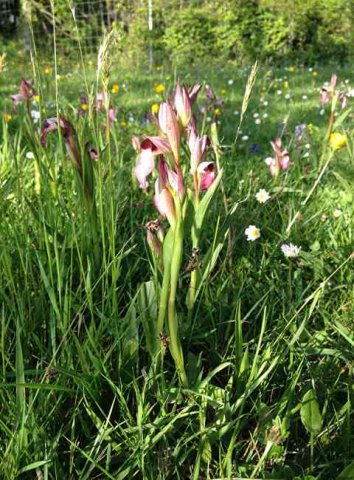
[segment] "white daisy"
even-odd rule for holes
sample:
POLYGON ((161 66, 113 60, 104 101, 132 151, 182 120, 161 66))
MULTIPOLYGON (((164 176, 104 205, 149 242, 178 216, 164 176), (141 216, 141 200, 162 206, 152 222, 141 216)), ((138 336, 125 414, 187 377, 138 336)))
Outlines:
POLYGON ((260 203, 265 203, 271 198, 269 194, 265 189, 262 189, 258 191, 255 196, 257 201, 260 203))
POLYGON ((260 229, 253 225, 251 225, 246 228, 244 233, 245 233, 246 236, 248 241, 254 241, 261 237, 261 233, 260 229))
POLYGON ((291 243, 287 244, 283 244, 281 247, 282 252, 286 258, 297 258, 301 250, 301 247, 299 247, 291 243))

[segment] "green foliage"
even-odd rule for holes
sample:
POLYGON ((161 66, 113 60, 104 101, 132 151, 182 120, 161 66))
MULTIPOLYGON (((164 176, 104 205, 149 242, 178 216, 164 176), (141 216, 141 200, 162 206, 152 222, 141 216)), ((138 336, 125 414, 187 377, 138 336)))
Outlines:
POLYGON ((186 63, 190 64, 197 63, 209 58, 215 58, 218 52, 216 41, 216 33, 215 29, 217 24, 216 18, 212 15, 212 11, 208 8, 196 8, 190 7, 184 9, 178 10, 173 17, 168 17, 174 21, 169 23, 164 33, 164 40, 167 52, 172 61, 177 64, 182 64, 186 63))
MULTIPOLYGON (((219 59, 221 63, 230 60, 241 62, 259 59, 271 62, 292 61, 296 60, 310 63, 335 60, 344 63, 353 57, 354 45, 354 3, 347 0, 295 0, 291 2, 284 0, 200 0, 196 1, 156 0, 152 2, 153 29, 149 29, 148 2, 122 0, 75 3, 76 25, 67 0, 56 0, 54 9, 58 41, 69 49, 77 35, 76 26, 84 46, 96 46, 105 28, 116 28, 120 37, 119 51, 121 59, 135 63, 148 64, 150 50, 153 49, 155 64, 164 61, 167 56, 176 65, 201 63, 207 58, 219 59), (110 15, 111 11, 115 12, 114 21, 110 15)), ((51 35, 53 31, 53 16, 50 2, 39 0, 34 3, 23 0, 23 11, 25 18, 30 20, 37 35, 51 35)))

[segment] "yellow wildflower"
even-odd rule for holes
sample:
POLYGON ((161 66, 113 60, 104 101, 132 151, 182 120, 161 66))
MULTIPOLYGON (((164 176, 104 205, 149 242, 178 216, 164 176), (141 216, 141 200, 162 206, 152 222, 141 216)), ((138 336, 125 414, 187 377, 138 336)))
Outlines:
POLYGON ((344 148, 347 144, 347 136, 338 132, 332 132, 329 138, 329 142, 334 151, 340 150, 340 149, 344 148))
POLYGON ((312 75, 315 79, 318 75, 318 72, 317 71, 313 71, 312 74, 312 75))
POLYGON ((284 87, 285 89, 289 89, 289 82, 287 81, 284 82, 284 87))
POLYGON ((221 89, 221 94, 224 95, 226 94, 226 89, 222 88, 224 89, 221 89))
POLYGON ((83 111, 87 111, 89 108, 89 104, 87 103, 83 103, 81 104, 81 108, 83 111))
POLYGON ((222 113, 221 112, 220 108, 216 108, 214 111, 214 113, 217 117, 218 116, 222 113))
POLYGON ((10 122, 12 119, 12 115, 10 114, 5 113, 4 115, 4 119, 6 122, 10 122))
POLYGON ((120 122, 120 126, 123 128, 127 127, 127 122, 123 120, 123 121, 120 122))
POLYGON ((158 94, 163 94, 165 90, 165 89, 164 85, 160 84, 159 84, 155 86, 155 92, 158 94))
POLYGON ((151 111, 153 114, 157 114, 159 111, 159 104, 155 103, 151 106, 151 111))
POLYGON ((32 98, 34 98, 34 101, 39 102, 40 102, 40 96, 38 95, 36 95, 32 98))
POLYGON ((51 73, 52 69, 50 67, 46 67, 44 70, 44 74, 47 75, 49 75, 51 73))
POLYGON ((117 84, 113 84, 112 87, 111 91, 113 94, 117 94, 119 91, 119 85, 117 84))

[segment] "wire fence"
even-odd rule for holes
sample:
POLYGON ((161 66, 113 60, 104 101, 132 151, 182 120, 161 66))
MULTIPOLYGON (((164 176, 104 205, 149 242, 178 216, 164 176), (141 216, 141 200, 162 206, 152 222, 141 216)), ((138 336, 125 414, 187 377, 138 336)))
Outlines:
POLYGON ((0 33, 7 33, 15 31, 20 15, 20 4, 19 0, 0 0, 0 33))
MULTIPOLYGON (((116 22, 126 22, 125 14, 126 8, 122 8, 120 0, 71 0, 53 1, 54 13, 52 9, 52 3, 48 0, 33 1, 29 0, 0 0, 0 35, 16 34, 20 37, 23 33, 23 28, 30 25, 34 32, 35 37, 43 41, 43 35, 52 35, 54 21, 57 34, 57 42, 63 46, 69 45, 70 41, 77 40, 78 33, 84 48, 96 49, 104 31, 109 30, 116 22)), ((151 8, 153 0, 129 0, 127 3, 130 9, 134 10, 135 6, 146 10, 146 22, 152 29, 152 21, 151 8)))

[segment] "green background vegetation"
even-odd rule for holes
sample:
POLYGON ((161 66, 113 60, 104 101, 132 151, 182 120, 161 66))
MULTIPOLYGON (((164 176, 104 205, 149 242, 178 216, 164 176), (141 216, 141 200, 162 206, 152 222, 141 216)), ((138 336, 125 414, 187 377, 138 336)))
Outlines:
MULTIPOLYGON (((121 37, 119 51, 122 61, 146 62, 148 57, 148 44, 153 46, 156 62, 169 60, 179 65, 203 62, 207 57, 222 62, 231 60, 246 61, 257 59, 269 62, 291 62, 295 60, 311 63, 316 61, 344 63, 353 57, 354 35, 354 3, 349 0, 206 0, 152 0, 154 30, 148 30, 148 1, 133 0, 92 0, 91 7, 89 2, 75 2, 75 10, 82 40, 86 37, 88 45, 92 45, 102 32, 102 25, 115 26, 121 37)), ((35 2, 22 0, 22 10, 24 17, 32 22, 36 33, 50 36, 53 30, 50 2, 41 0, 35 2)), ((67 7, 73 3, 66 0, 55 0, 54 5, 59 40, 70 49, 70 43, 75 36, 71 10, 67 7)))

